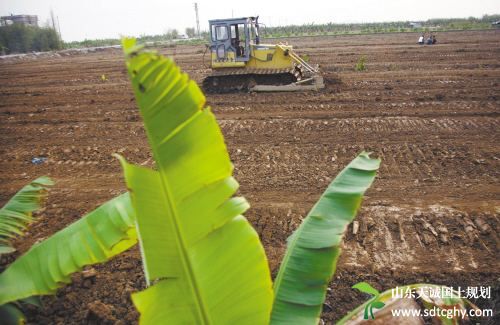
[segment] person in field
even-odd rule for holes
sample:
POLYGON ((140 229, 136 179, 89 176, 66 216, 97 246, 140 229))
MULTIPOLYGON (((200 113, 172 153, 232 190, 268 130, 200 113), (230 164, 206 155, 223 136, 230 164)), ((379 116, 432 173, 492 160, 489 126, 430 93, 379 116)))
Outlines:
POLYGON ((427 45, 432 45, 432 37, 429 33, 429 36, 426 41, 427 45))
POLYGON ((418 42, 418 44, 423 45, 424 43, 424 38, 425 34, 423 34, 419 37, 418 42))
POLYGON ((435 35, 432 35, 432 44, 436 44, 437 41, 435 35))

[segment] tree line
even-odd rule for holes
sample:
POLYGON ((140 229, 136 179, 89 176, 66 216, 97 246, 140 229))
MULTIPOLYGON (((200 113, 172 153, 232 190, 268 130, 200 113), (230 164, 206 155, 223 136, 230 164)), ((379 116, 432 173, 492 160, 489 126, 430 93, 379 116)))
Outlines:
POLYGON ((269 26, 264 28, 264 36, 271 37, 301 36, 308 35, 328 35, 341 34, 364 33, 368 34, 373 33, 402 32, 434 30, 457 30, 488 29, 493 28, 492 22, 500 20, 500 15, 485 15, 480 18, 471 17, 467 18, 444 18, 430 19, 426 21, 420 21, 416 27, 408 21, 385 22, 375 23, 364 23, 338 24, 334 23, 318 24, 313 23, 300 25, 274 26, 269 26))
MULTIPOLYGON (((181 32, 176 29, 167 29, 163 34, 149 35, 142 35, 137 37, 137 41, 144 44, 153 43, 151 44, 158 43, 158 44, 167 43, 174 47, 177 44, 202 44, 209 39, 209 33, 205 31, 200 32, 200 39, 195 38, 197 37, 195 28, 189 27, 185 29, 185 34, 189 39, 179 39, 181 36, 181 32)), ((77 48, 92 47, 116 45, 122 44, 119 38, 114 39, 92 39, 94 40, 87 39, 80 41, 64 42, 64 48, 77 48)))
POLYGON ((44 51, 57 50, 62 48, 62 43, 58 34, 53 28, 29 26, 15 23, 10 25, 0 27, 0 54, 25 53, 35 51, 44 51))

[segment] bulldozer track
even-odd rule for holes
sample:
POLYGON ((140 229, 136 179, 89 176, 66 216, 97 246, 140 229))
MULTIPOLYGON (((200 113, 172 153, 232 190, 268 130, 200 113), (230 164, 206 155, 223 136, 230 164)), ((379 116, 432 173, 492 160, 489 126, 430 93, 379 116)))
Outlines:
POLYGON ((216 69, 212 70, 211 76, 215 76, 238 75, 269 75, 276 74, 293 73, 296 68, 278 69, 261 69, 239 68, 225 68, 223 69, 216 69))
POLYGON ((293 83, 297 81, 297 77, 292 73, 288 72, 274 73, 267 74, 260 70, 261 73, 255 74, 242 74, 240 73, 230 74, 212 75, 205 78, 202 83, 203 90, 208 93, 223 93, 244 92, 248 92, 254 85, 285 85, 293 83))

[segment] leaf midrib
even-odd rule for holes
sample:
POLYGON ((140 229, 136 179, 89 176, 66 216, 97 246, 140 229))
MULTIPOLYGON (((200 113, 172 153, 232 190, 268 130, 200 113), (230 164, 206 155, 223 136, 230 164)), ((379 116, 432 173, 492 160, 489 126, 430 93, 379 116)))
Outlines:
POLYGON ((196 297, 199 304, 195 304, 198 308, 200 314, 205 324, 210 324, 210 318, 208 314, 201 294, 199 291, 199 287, 196 280, 187 252, 186 245, 182 235, 182 230, 180 225, 178 221, 178 214, 176 206, 170 193, 169 185, 165 175, 164 176, 160 168, 160 173, 162 181, 162 185, 164 189, 164 192, 169 204, 168 204, 173 220, 174 227, 176 234, 176 238, 181 255, 181 262, 182 260, 184 270, 188 272, 188 282, 193 292, 196 297))
MULTIPOLYGON (((188 256, 185 242, 182 236, 182 230, 178 220, 179 218, 176 206, 170 189, 168 180, 162 169, 158 167, 158 171, 161 177, 161 182, 164 194, 168 202, 168 207, 173 218, 174 229, 176 233, 175 237, 177 241, 181 257, 181 261, 183 264, 183 268, 188 274, 188 283, 198 303, 196 306, 198 308, 198 312, 204 324, 211 324, 210 318, 205 303, 201 294, 188 256)), ((147 122, 145 119, 146 130, 151 146, 155 160, 159 166, 161 161, 158 151, 160 145, 165 145, 164 141, 158 144, 152 145, 155 143, 153 135, 147 126, 147 122)), ((186 89, 187 85, 184 86, 182 90, 186 89)), ((189 123, 182 125, 184 127, 189 123)), ((137 90, 135 94, 138 94, 137 90)))

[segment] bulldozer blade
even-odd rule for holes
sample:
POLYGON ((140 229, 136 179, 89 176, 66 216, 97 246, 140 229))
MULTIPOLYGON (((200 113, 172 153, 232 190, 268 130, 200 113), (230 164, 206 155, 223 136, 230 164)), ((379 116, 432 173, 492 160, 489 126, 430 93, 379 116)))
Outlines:
POLYGON ((255 85, 248 90, 251 92, 283 92, 306 91, 317 91, 325 87, 322 76, 315 76, 309 79, 296 82, 291 84, 285 85, 255 85), (309 81, 313 81, 313 84, 303 84, 309 81))

